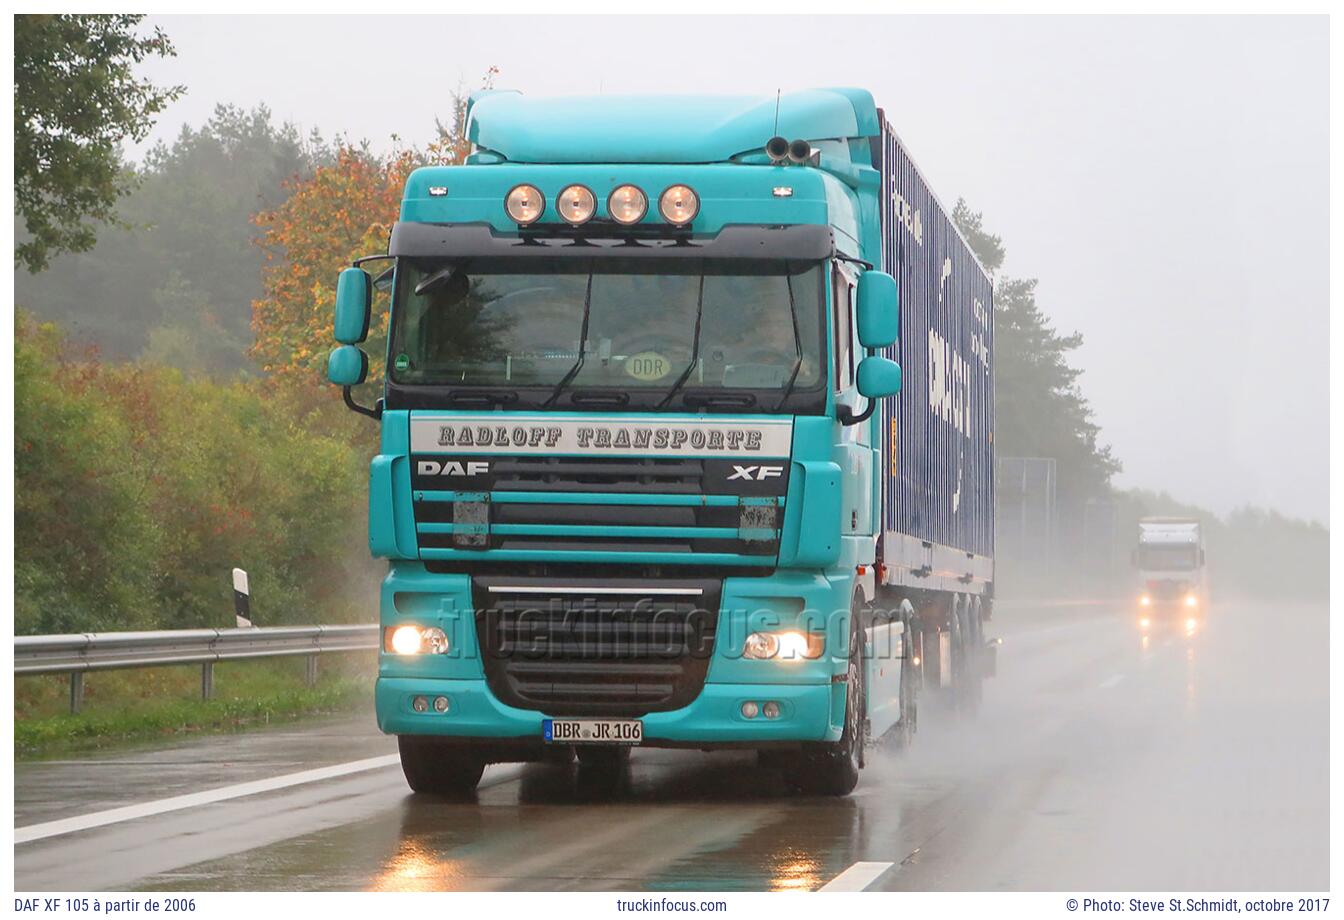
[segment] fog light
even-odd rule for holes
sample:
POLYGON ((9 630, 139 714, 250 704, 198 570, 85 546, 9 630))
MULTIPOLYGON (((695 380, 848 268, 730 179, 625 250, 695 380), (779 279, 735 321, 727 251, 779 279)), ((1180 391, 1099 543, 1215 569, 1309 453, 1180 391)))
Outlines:
POLYGON ((697 216, 700 206, 698 197, 692 189, 685 185, 673 185, 666 189, 660 197, 659 206, 660 211, 665 220, 678 227, 688 225, 697 216))
POLYGON ((449 699, 443 696, 435 697, 434 704, 434 709, 439 713, 444 713, 448 711, 449 707, 449 699))
POLYGON ((632 225, 642 220, 647 213, 648 199, 642 190, 633 185, 624 185, 615 189, 609 197, 607 207, 610 217, 619 224, 632 225))
POLYGON ((538 220, 544 211, 544 197, 539 189, 531 185, 523 184, 515 187, 507 193, 505 202, 507 214, 519 225, 526 226, 538 220))
POLYGON ((763 706, 762 710, 765 717, 769 719, 776 719, 780 714, 780 706, 778 702, 772 701, 767 701, 763 706))
POLYGON ((759 714, 759 708, 757 703, 752 701, 747 701, 742 704, 741 708, 741 712, 744 717, 748 719, 753 719, 759 714))
POLYGON ((429 706, 428 699, 424 696, 415 696, 412 701, 412 707, 415 712, 420 713, 424 713, 428 711, 429 706))
POLYGON ((592 191, 581 185, 571 185, 562 190, 557 199, 557 208, 562 218, 572 225, 577 226, 586 222, 594 216, 596 208, 596 200, 592 191))

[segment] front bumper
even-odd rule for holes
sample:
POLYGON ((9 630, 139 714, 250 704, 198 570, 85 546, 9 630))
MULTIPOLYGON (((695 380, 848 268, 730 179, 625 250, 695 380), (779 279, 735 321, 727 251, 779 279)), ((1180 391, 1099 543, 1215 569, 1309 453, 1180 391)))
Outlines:
MULTIPOLYGON (((693 702, 680 709, 643 715, 644 747, 816 741, 838 741, 842 730, 846 687, 841 681, 822 684, 707 684, 693 702), (740 712, 743 701, 779 701, 781 709, 780 717, 746 719, 740 712)), ((492 695, 483 679, 443 679, 412 677, 382 677, 377 681, 375 698, 378 724, 384 733, 499 740, 510 739, 541 741, 544 713, 507 706, 492 695), (414 712, 410 701, 416 696, 449 698, 448 712, 414 712)))

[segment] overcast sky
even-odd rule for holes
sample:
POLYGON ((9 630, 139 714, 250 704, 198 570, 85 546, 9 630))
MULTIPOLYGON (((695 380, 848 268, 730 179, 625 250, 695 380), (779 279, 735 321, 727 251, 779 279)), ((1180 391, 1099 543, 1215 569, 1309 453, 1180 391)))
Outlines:
POLYGON ((157 17, 177 46, 177 58, 145 67, 156 80, 186 84, 189 92, 162 116, 154 137, 171 139, 183 123, 199 125, 219 102, 268 105, 278 118, 386 146, 393 133, 412 145, 429 140, 457 85, 472 87, 491 64, 501 68, 496 85, 536 95, 641 92, 763 93, 816 86, 857 85, 871 89, 946 204, 963 195, 1007 244, 1006 275, 1039 277, 1038 301, 1063 331, 1079 330, 1086 342, 1074 357, 1103 435, 1125 466, 1117 484, 1164 490, 1222 513, 1247 502, 1325 521, 1328 495, 1328 28, 1326 18, 784 17, 647 18, 435 17, 212 17, 157 17))

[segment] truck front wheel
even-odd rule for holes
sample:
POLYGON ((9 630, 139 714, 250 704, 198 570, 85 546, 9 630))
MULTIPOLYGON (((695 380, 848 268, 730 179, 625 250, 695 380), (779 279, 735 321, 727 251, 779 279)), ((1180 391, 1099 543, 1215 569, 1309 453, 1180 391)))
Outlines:
POLYGON ((838 796, 847 795, 856 787, 862 765, 866 723, 863 650, 857 630, 858 611, 854 611, 849 660, 846 676, 846 715, 841 739, 837 742, 805 745, 804 750, 787 759, 784 778, 791 786, 804 794, 838 796))
POLYGON ((455 797, 467 796, 473 792, 482 777, 485 765, 484 759, 460 747, 433 737, 398 735, 398 746, 403 773, 410 788, 418 793, 455 797))

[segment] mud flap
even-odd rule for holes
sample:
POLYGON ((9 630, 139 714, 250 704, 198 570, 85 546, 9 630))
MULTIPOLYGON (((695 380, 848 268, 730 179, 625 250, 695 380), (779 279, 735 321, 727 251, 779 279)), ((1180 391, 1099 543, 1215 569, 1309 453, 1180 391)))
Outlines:
POLYGON ((999 646, 1002 644, 1002 640, 998 638, 993 638, 985 641, 983 649, 983 676, 987 678, 997 676, 997 654, 999 646))

